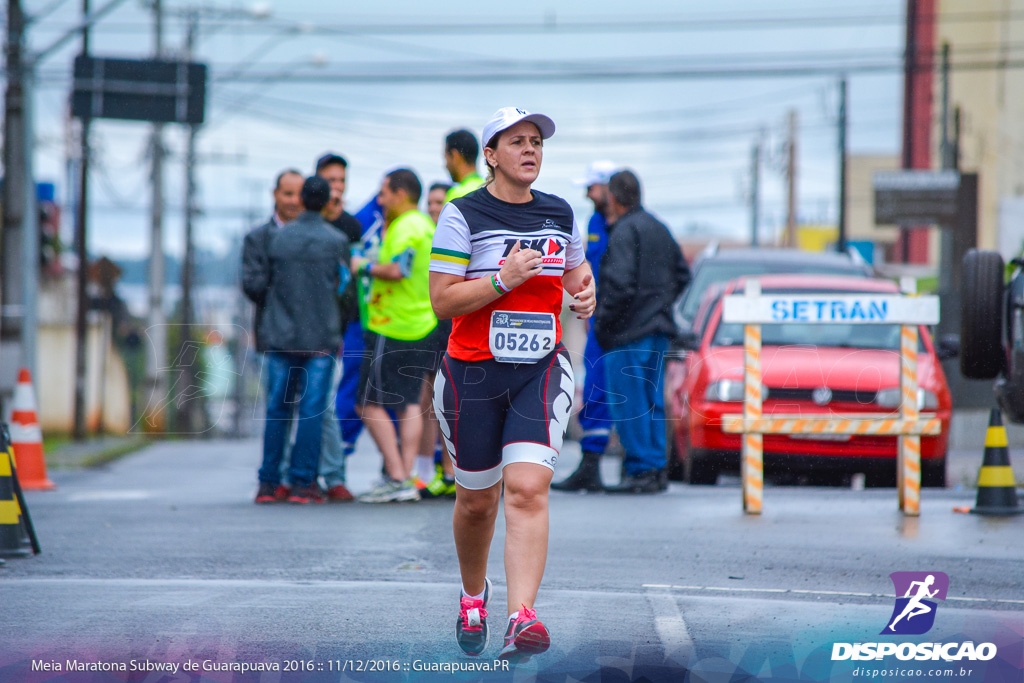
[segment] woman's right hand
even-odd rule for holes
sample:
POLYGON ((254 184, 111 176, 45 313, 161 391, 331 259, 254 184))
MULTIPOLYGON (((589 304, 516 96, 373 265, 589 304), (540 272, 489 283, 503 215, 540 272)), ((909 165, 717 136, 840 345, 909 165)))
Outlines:
POLYGON ((503 284, 508 288, 514 288, 522 284, 531 278, 541 273, 543 256, 539 251, 532 249, 521 249, 521 242, 517 240, 498 273, 503 284))

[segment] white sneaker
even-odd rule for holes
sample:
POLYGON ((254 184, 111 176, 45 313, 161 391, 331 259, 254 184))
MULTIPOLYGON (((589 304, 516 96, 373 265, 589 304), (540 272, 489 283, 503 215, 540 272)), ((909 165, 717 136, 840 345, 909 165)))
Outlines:
POLYGON ((401 482, 389 479, 384 481, 373 489, 359 496, 358 501, 366 503, 411 502, 420 500, 420 496, 412 480, 401 482))

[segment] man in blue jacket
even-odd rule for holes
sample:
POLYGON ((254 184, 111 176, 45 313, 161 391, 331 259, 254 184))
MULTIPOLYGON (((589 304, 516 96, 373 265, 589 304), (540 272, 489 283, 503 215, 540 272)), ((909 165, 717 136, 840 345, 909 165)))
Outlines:
MULTIPOLYGON (((583 433, 580 442, 582 457, 578 467, 567 479, 552 484, 551 489, 563 491, 586 491, 595 492, 603 489, 600 474, 600 459, 607 446, 612 424, 606 391, 604 352, 597 340, 594 325, 589 325, 584 353, 585 375, 581 409, 577 417, 583 433)), ((595 282, 599 286, 600 263, 607 246, 608 239, 605 214, 608 202, 608 181, 618 167, 612 161, 597 161, 589 164, 584 178, 573 183, 578 186, 586 187, 588 199, 593 203, 595 210, 588 223, 587 234, 586 259, 591 265, 595 282)))

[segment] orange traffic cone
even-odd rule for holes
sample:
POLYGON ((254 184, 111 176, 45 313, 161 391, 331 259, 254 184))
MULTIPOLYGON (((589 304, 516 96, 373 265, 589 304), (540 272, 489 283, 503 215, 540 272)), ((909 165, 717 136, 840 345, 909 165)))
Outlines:
POLYGON ((37 406, 29 370, 21 367, 13 399, 13 407, 12 422, 10 426, 11 437, 19 480, 23 489, 38 490, 56 489, 55 485, 47 476, 42 440, 42 436, 37 414, 37 406))

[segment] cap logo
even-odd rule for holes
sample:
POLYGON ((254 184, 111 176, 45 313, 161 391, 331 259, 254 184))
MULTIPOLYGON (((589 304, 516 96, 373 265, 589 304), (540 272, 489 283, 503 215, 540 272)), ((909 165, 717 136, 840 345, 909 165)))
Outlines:
POLYGON ((517 108, 516 107, 516 112, 519 114, 524 116, 527 115, 527 112, 521 109, 517 108))

